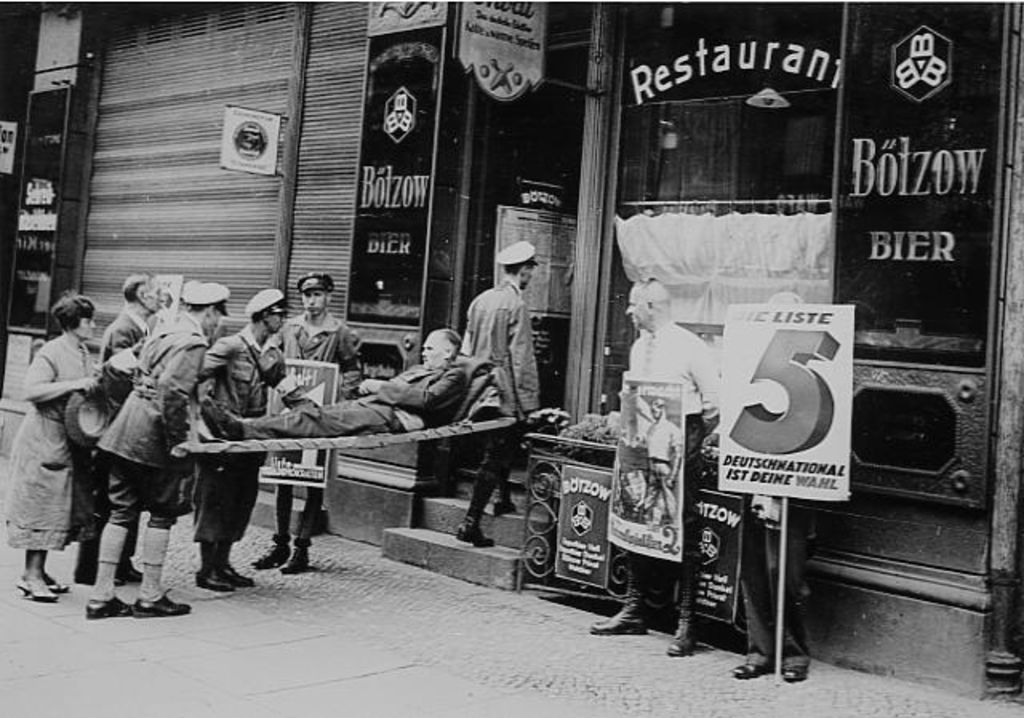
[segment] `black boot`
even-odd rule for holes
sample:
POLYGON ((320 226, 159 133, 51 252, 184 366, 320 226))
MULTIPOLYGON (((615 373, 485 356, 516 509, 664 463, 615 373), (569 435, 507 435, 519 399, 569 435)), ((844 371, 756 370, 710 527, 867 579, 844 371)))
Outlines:
POLYGON ((216 560, 216 544, 212 542, 199 541, 201 564, 200 570, 195 574, 195 582, 198 587, 218 592, 227 592, 234 591, 235 587, 220 574, 216 560))
POLYGON ((291 537, 287 534, 275 534, 273 538, 274 546, 265 554, 258 559, 252 564, 255 569, 260 570, 275 568, 282 565, 288 560, 290 553, 289 546, 291 537))
POLYGON ((593 624, 590 628, 590 633, 594 635, 638 635, 647 633, 643 613, 643 595, 637 559, 631 555, 626 560, 626 593, 622 609, 613 616, 593 624))
POLYGON ((296 538, 295 547, 288 562, 281 569, 281 574, 297 574, 310 570, 308 555, 308 548, 311 543, 309 539, 296 538))
POLYGON ((495 541, 484 536, 480 528, 480 522, 485 508, 497 482, 497 477, 494 473, 487 470, 481 470, 477 477, 468 509, 465 517, 462 523, 458 528, 455 535, 458 540, 471 544, 475 547, 487 547, 494 546, 495 541))
POLYGON ((236 587, 252 587, 256 584, 253 579, 238 573, 233 567, 230 562, 230 553, 233 543, 229 541, 220 541, 215 544, 215 557, 217 565, 217 569, 220 577, 236 587))
POLYGON ((696 569, 690 561, 684 560, 679 586, 679 599, 678 603, 679 613, 677 629, 666 651, 667 655, 673 657, 684 657, 692 655, 696 647, 696 621, 695 608, 696 586, 696 569))

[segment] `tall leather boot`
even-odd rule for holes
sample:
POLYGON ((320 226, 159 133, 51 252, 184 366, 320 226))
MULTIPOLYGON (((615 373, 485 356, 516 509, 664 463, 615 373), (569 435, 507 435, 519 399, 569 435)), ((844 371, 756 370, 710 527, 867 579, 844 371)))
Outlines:
POLYGON ((498 481, 498 477, 492 471, 482 470, 476 480, 467 513, 462 523, 458 528, 455 535, 457 540, 472 544, 475 547, 489 547, 494 545, 494 540, 484 536, 480 528, 480 522, 485 508, 498 481))
POLYGON ((666 653, 671 657, 684 657, 692 655, 696 647, 696 621, 695 604, 697 579, 695 565, 688 560, 683 561, 679 585, 678 609, 679 613, 677 629, 672 640, 668 645, 666 653))
POLYGON ((643 596, 643 589, 638 559, 631 553, 626 559, 626 593, 623 606, 619 612, 610 618, 594 623, 590 628, 590 634, 595 635, 635 635, 646 634, 647 630, 644 619, 643 596))

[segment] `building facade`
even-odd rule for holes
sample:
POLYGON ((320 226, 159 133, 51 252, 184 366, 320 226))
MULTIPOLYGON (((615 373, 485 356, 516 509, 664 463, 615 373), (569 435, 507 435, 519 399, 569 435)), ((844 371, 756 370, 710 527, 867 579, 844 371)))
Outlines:
MULTIPOLYGON (((233 316, 260 287, 279 286, 293 297, 296 277, 317 268, 336 278, 334 309, 362 334, 365 373, 386 379, 417 359, 420 337, 437 326, 461 328, 470 299, 495 281, 494 253, 521 238, 537 244, 544 263, 530 291, 544 406, 564 406, 574 414, 614 411, 633 331, 624 313, 630 282, 655 275, 670 288, 675 318, 719 349, 726 306, 790 290, 809 302, 853 304, 857 309, 851 502, 819 509, 817 552, 812 564, 812 646, 820 659, 978 692, 1019 691, 1020 519, 1024 299, 1021 194, 1019 7, 1010 5, 765 4, 740 11, 707 4, 412 3, 205 4, 49 9, 19 22, 38 28, 33 85, 5 90, 1 120, 18 122, 17 170, 0 196, 4 299, 3 441, 9 443, 19 414, 19 382, 37 341, 54 331, 45 311, 60 290, 74 285, 96 300, 102 324, 117 314, 121 280, 132 271, 227 283, 233 316)), ((331 530, 362 540, 377 541, 383 527, 411 523, 419 495, 439 489, 432 466, 412 447, 407 454, 345 456, 330 490, 331 530)))

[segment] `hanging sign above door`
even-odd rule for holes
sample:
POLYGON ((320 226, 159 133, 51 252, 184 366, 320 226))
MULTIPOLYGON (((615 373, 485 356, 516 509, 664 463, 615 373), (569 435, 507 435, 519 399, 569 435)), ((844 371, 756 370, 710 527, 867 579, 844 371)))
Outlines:
POLYGON ((529 89, 538 87, 544 78, 544 63, 546 43, 547 9, 545 3, 519 2, 477 2, 461 5, 459 43, 459 59, 467 71, 473 71, 481 89, 495 99, 502 101, 515 100, 529 89))

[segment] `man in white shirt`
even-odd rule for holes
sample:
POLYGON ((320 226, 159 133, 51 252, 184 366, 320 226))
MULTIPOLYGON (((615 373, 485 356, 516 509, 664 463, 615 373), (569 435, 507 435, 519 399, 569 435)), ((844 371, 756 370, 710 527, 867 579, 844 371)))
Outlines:
POLYGON ((687 413, 685 431, 685 458, 683 498, 683 562, 677 570, 672 564, 632 553, 627 554, 627 588, 624 606, 615 616, 594 624, 589 631, 595 635, 643 634, 646 630, 643 612, 644 594, 647 589, 645 578, 653 571, 679 570, 679 617, 677 630, 667 650, 668 655, 678 657, 692 655, 696 644, 694 603, 699 563, 696 500, 701 465, 700 448, 702 440, 718 423, 719 375, 709 348, 698 336, 674 323, 671 314, 671 298, 666 288, 656 279, 635 283, 630 293, 627 313, 640 333, 630 352, 629 373, 647 380, 681 382, 684 386, 684 407, 699 408, 699 413, 687 413))

